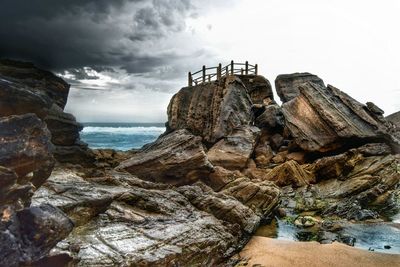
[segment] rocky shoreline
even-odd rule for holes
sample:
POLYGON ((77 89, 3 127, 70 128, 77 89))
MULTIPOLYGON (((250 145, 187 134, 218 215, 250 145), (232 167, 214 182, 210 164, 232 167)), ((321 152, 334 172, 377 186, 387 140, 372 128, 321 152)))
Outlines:
POLYGON ((341 238, 341 224, 368 221, 390 221, 393 214, 398 214, 400 209, 400 126, 396 114, 384 118, 382 110, 371 102, 363 104, 333 86, 325 84, 318 76, 307 73, 280 75, 275 81, 275 88, 283 104, 275 103, 271 83, 261 75, 237 75, 225 77, 218 81, 182 88, 170 101, 165 133, 154 142, 134 151, 92 150, 79 139, 80 125, 73 116, 63 111, 68 97, 69 85, 59 78, 30 64, 8 60, 0 60, 0 214, 0 266, 231 266, 238 263, 233 256, 243 248, 261 225, 269 224, 274 217, 287 221, 307 233, 313 227, 311 240, 327 243, 338 241, 354 246, 355 240, 341 238))

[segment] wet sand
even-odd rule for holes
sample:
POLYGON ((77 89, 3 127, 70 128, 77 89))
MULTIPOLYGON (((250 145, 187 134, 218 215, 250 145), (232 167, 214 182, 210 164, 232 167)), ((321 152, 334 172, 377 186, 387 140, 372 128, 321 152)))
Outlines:
POLYGON ((352 266, 369 267, 384 266, 391 267, 400 266, 400 255, 372 252, 358 249, 339 243, 328 244, 322 245, 317 242, 297 242, 280 240, 264 237, 254 236, 246 246, 239 254, 240 258, 249 260, 247 266, 266 266, 283 267, 287 266, 294 267, 302 267, 300 266, 315 267, 325 266, 344 267, 352 266))

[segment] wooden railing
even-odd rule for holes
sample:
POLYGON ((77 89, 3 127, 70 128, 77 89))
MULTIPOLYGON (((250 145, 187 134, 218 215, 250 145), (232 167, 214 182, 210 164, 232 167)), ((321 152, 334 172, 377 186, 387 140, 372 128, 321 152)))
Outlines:
POLYGON ((204 83, 209 82, 216 80, 218 81, 223 77, 231 75, 248 75, 252 74, 257 75, 258 71, 258 64, 253 65, 249 64, 247 60, 245 63, 235 63, 232 59, 231 63, 223 67, 222 67, 221 63, 216 67, 210 67, 208 68, 204 65, 201 70, 193 73, 189 72, 188 75, 188 86, 191 86, 204 83))

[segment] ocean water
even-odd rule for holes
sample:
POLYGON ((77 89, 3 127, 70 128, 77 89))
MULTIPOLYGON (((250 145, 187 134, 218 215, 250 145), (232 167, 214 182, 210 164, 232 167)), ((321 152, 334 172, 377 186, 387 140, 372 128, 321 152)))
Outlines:
POLYGON ((148 143, 155 141, 159 135, 165 131, 165 127, 164 123, 82 123, 84 127, 80 134, 81 140, 87 143, 90 148, 109 148, 126 151, 135 148, 139 148, 148 143))

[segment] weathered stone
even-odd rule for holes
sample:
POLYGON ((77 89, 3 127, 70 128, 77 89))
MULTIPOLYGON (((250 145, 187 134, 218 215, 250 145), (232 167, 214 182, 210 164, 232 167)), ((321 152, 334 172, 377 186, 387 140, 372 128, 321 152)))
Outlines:
POLYGON ((400 111, 399 111, 397 112, 396 112, 387 116, 386 115, 386 120, 390 121, 391 122, 395 125, 397 130, 400 131, 400 111))
POLYGON ((290 160, 272 169, 267 175, 266 179, 275 182, 279 186, 294 185, 292 186, 298 187, 309 184, 315 182, 313 176, 294 160, 290 160))
POLYGON ((279 201, 280 191, 278 187, 274 183, 267 181, 257 181, 251 180, 246 177, 242 177, 226 185, 221 191, 223 193, 234 197, 245 205, 252 209, 252 210, 262 218, 266 218, 272 211, 277 205, 279 201))
POLYGON ((252 119, 251 108, 252 103, 245 86, 237 76, 230 76, 221 83, 217 82, 183 88, 176 94, 172 98, 168 107, 168 119, 167 128, 171 131, 178 129, 187 129, 194 134, 203 137, 204 141, 212 144, 221 138, 230 135, 232 130, 238 127, 250 124, 252 119))
POLYGON ((75 118, 72 114, 64 113, 61 108, 54 104, 47 115, 44 119, 45 122, 52 135, 52 139, 51 140, 53 144, 67 146, 74 145, 79 138, 79 133, 83 128, 82 124, 77 123, 75 118))
POLYGON ((54 165, 54 159, 52 153, 53 146, 50 142, 50 133, 43 122, 35 114, 27 114, 25 115, 0 118, 0 166, 6 167, 15 172, 21 181, 26 180, 33 183, 36 187, 41 185, 49 176, 54 165), (29 177, 25 178, 29 173, 33 173, 29 177))
POLYGON ((153 143, 140 150, 131 158, 121 163, 117 168, 119 170, 125 170, 145 180, 161 182, 173 184, 187 184, 196 181, 203 175, 208 175, 212 168, 212 166, 208 160, 205 153, 201 142, 201 138, 193 135, 186 130, 178 130, 161 137, 153 143))
POLYGON ((363 105, 344 93, 330 85, 326 88, 317 84, 309 83, 304 83, 299 88, 301 94, 291 101, 284 103, 282 107, 286 122, 286 126, 296 142, 303 150, 325 152, 334 150, 367 142, 371 140, 384 142, 390 145, 394 151, 400 151, 399 141, 387 132, 387 127, 368 113, 363 105))
POLYGON ((6 77, 13 82, 17 82, 27 86, 27 87, 32 88, 37 92, 38 91, 42 92, 48 96, 55 103, 62 108, 64 108, 66 104, 70 86, 62 79, 56 76, 48 71, 42 70, 34 66, 32 63, 15 61, 14 60, 2 59, 0 62, 0 75, 6 77))
POLYGON ((284 117, 282 113, 281 109, 277 104, 273 104, 265 107, 264 110, 261 115, 257 116, 255 120, 255 125, 260 128, 266 128, 272 130, 282 128, 284 125, 284 117))
POLYGON ((272 87, 269 81, 264 77, 260 75, 238 75, 238 76, 245 86, 253 104, 264 104, 264 101, 269 98, 270 100, 274 99, 272 87))
POLYGON ((325 87, 323 80, 317 76, 309 73, 294 73, 292 74, 286 74, 280 75, 276 78, 275 83, 275 87, 278 95, 283 103, 284 103, 294 98, 299 95, 299 86, 306 82, 311 82, 325 87))
POLYGON ((257 138, 259 134, 259 129, 255 127, 243 127, 241 128, 234 129, 232 133, 216 143, 215 145, 211 147, 207 154, 209 161, 214 165, 221 166, 227 169, 236 170, 244 169, 252 153, 256 143, 257 138))
POLYGON ((251 209, 234 198, 223 193, 216 193, 202 183, 174 188, 170 186, 143 181, 131 175, 116 172, 108 173, 106 177, 84 180, 70 171, 58 170, 35 195, 33 203, 49 202, 59 207, 80 225, 50 253, 49 259, 64 258, 68 260, 67 254, 77 266, 113 266, 117 265, 138 266, 168 266, 172 265, 209 266, 217 265, 233 254, 257 227, 261 218, 251 209), (79 216, 85 216, 86 220, 79 222, 79 216))

